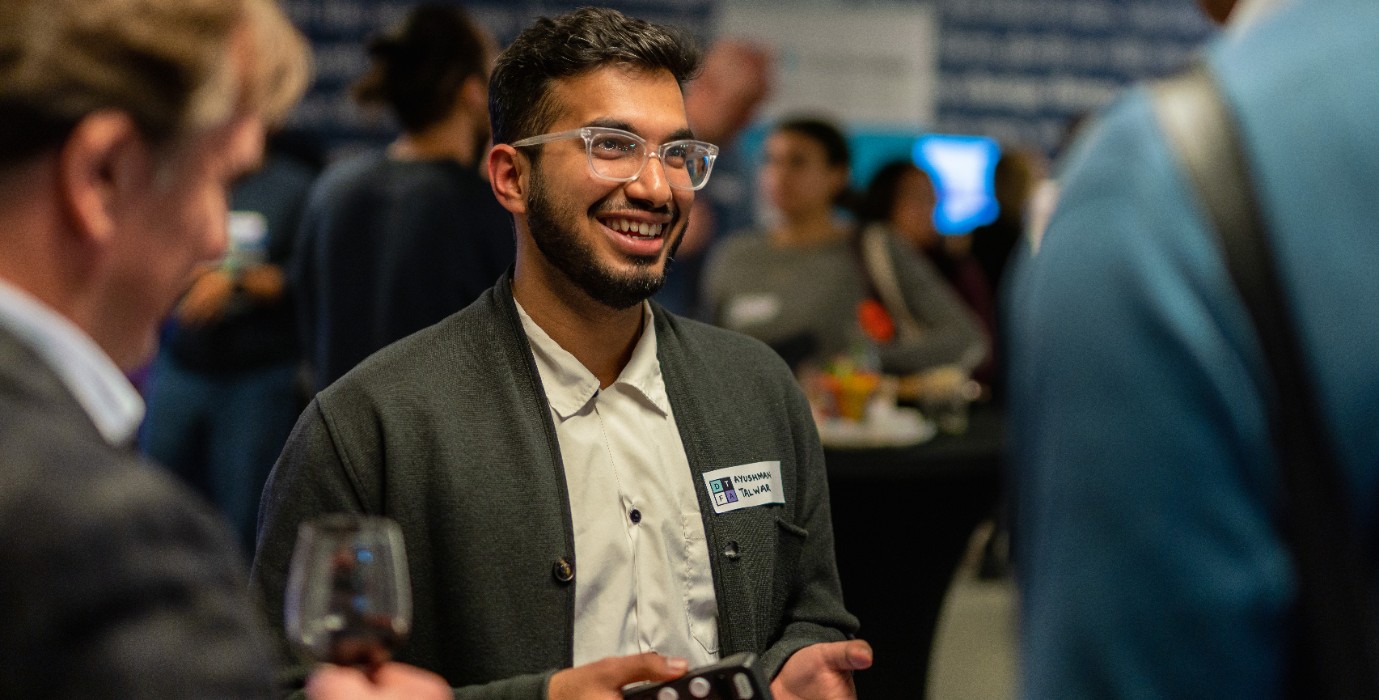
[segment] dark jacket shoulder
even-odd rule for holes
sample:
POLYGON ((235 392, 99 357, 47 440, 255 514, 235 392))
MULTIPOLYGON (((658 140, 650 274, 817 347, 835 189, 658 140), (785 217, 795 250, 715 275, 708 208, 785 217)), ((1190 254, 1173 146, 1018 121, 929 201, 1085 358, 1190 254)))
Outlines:
POLYGON ((122 449, 108 444, 52 371, 0 329, 0 524, 0 618, 0 697, 258 698, 270 693, 272 666, 269 648, 243 581, 244 566, 227 530, 207 506, 162 471, 122 449))

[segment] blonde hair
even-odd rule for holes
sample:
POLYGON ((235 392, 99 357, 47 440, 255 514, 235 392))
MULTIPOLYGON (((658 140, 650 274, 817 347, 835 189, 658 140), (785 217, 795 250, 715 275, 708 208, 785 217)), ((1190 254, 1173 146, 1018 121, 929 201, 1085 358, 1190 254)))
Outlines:
POLYGON ((96 110, 112 109, 127 113, 151 141, 163 143, 225 122, 242 112, 258 111, 271 121, 282 120, 305 89, 310 70, 306 43, 273 0, 1 0, 0 5, 0 122, 7 126, 0 138, 0 164, 14 162, 58 145, 75 123, 96 110), (249 69, 240 75, 230 57, 237 41, 249 41, 249 69))
POLYGON ((275 0, 247 0, 249 24, 255 39, 255 67, 247 78, 243 107, 259 110, 270 124, 279 124, 287 118, 288 114, 307 89, 311 73, 311 55, 307 41, 285 16, 275 0))

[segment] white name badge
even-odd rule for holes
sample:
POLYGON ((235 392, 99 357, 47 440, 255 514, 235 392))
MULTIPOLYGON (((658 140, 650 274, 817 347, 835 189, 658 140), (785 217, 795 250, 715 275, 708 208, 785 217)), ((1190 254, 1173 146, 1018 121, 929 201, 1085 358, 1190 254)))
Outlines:
POLYGON ((705 473, 703 477, 715 512, 719 514, 767 504, 781 504, 785 502, 779 461, 767 461, 719 469, 705 473))
POLYGON ((725 315, 728 327, 735 329, 763 324, 773 320, 781 313, 781 300, 773 294, 753 293, 739 295, 731 299, 726 306, 725 315))

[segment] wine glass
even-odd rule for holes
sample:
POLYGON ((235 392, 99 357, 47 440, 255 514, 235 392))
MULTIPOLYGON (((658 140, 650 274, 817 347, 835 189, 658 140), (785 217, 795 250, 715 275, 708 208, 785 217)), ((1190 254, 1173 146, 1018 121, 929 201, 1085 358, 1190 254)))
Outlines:
POLYGON ((408 636, 411 620, 411 593, 401 530, 395 522, 387 518, 352 515, 330 515, 301 524, 292 558, 285 598, 285 625, 288 637, 303 653, 318 661, 357 667, 369 675, 392 657, 408 636))

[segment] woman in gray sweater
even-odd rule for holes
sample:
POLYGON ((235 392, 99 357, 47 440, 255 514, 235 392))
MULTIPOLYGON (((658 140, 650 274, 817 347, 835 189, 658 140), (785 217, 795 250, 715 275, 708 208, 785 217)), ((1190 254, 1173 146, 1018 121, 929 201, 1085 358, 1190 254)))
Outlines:
POLYGON ((711 322, 755 337, 773 346, 794 365, 804 361, 825 362, 843 353, 872 352, 882 372, 899 375, 913 374, 949 364, 970 370, 985 357, 988 342, 978 322, 931 263, 895 244, 892 236, 870 236, 836 217, 836 208, 848 195, 850 153, 845 136, 833 124, 817 119, 789 119, 778 124, 766 140, 758 187, 778 216, 764 232, 730 237, 719 246, 710 260, 703 281, 705 314, 711 322), (892 332, 877 326, 874 312, 882 308, 892 332))

